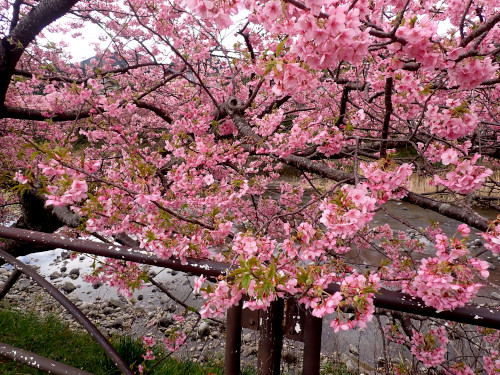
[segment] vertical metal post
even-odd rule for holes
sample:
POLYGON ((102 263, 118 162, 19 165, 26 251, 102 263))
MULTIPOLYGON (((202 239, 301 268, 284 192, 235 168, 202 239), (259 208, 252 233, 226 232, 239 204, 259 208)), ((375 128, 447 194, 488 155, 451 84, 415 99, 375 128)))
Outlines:
POLYGON ((305 313, 303 343, 304 341, 303 368, 302 375, 320 375, 320 359, 321 347, 322 325, 322 319, 320 318, 314 317, 308 308, 305 313))
POLYGON ((0 300, 2 300, 22 274, 22 272, 17 269, 14 269, 14 270, 9 277, 5 282, 1 290, 0 291, 0 300))
POLYGON ((283 321, 284 301, 280 297, 279 299, 271 303, 271 305, 267 310, 262 312, 260 326, 260 338, 258 352, 258 375, 279 375, 280 371, 281 353, 283 337, 283 321))
POLYGON ((239 304, 230 308, 227 313, 226 328, 225 366, 225 375, 240 375, 240 363, 241 341, 241 333, 242 331, 241 322, 242 300, 239 304))

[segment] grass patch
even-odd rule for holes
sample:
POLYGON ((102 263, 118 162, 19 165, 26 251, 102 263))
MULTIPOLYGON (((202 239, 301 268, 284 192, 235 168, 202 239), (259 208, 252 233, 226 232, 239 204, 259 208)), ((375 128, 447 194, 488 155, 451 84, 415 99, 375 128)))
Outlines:
POLYGON ((347 370, 347 368, 344 364, 340 363, 328 363, 325 367, 325 368, 321 370, 321 375, 355 375, 353 374, 347 370))
MULTIPOLYGON (((87 333, 71 331, 67 325, 53 316, 41 318, 33 313, 25 313, 9 308, 0 308, 0 341, 21 348, 74 367, 83 369, 97 375, 120 375, 119 371, 104 353, 98 344, 94 342, 87 333)), ((205 364, 201 364, 188 360, 180 361, 174 358, 168 357, 152 370, 151 375, 223 375, 223 359, 215 358, 205 364)), ((139 341, 123 335, 110 341, 124 359, 136 372, 138 365, 143 363, 142 355, 146 352, 139 341)), ((0 374, 7 375, 41 375, 46 373, 39 370, 0 357, 0 374)), ((155 352, 157 358, 162 358, 165 354, 162 348, 156 347, 155 352)), ((257 374, 253 368, 245 368, 242 374, 247 375, 257 374)))

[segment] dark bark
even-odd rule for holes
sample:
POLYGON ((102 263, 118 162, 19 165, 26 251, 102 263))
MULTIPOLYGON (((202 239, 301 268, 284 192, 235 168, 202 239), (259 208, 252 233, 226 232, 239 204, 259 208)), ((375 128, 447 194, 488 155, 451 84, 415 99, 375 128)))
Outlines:
MULTIPOLYGON (((71 227, 78 227, 81 223, 81 218, 66 207, 45 207, 46 199, 39 194, 33 191, 27 191, 20 197, 21 209, 21 216, 12 227, 23 229, 51 233, 65 225, 71 227)), ((46 251, 52 249, 46 247, 37 245, 24 243, 19 241, 8 240, 3 243, 3 250, 16 257, 38 252, 46 251)))
POLYGON ((75 111, 69 111, 58 114, 51 114, 40 110, 27 108, 13 107, 5 106, 4 108, 0 107, 0 118, 7 118, 23 120, 40 121, 50 120, 54 122, 71 121, 90 117, 91 114, 89 110, 75 111))
POLYGON ((3 38, 0 47, 0 115, 3 111, 7 90, 10 84, 11 78, 14 73, 17 64, 28 45, 33 42, 35 38, 42 30, 45 27, 67 13, 79 0, 42 0, 21 19, 15 25, 8 35, 3 38))
POLYGON ((393 110, 392 101, 393 79, 392 77, 387 77, 386 81, 384 93, 385 97, 385 111, 384 120, 381 137, 382 139, 380 147, 380 158, 387 158, 387 142, 389 131, 390 120, 393 110))

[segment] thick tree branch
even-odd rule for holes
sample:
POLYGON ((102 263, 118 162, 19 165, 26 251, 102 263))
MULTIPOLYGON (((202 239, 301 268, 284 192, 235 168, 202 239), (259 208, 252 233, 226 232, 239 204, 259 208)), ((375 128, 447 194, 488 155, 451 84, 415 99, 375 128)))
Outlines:
MULTIPOLYGON (((432 210, 442 215, 465 223, 472 227, 483 231, 487 231, 489 223, 488 220, 461 207, 450 205, 452 204, 437 201, 409 191, 408 194, 403 200, 409 203, 417 205, 423 208, 432 210)), ((343 181, 349 184, 354 184, 356 181, 354 174, 335 169, 320 161, 313 160, 293 154, 286 157, 275 157, 280 161, 301 171, 317 174, 322 177, 338 181, 343 181)), ((235 126, 238 130, 240 137, 244 137, 251 140, 256 144, 263 144, 263 138, 256 134, 253 130, 240 110, 243 107, 241 102, 234 98, 234 102, 224 103, 228 108, 227 112, 231 117, 235 126)), ((359 176, 357 176, 360 182, 363 179, 359 176)))
MULTIPOLYGON (((12 227, 17 228, 51 233, 64 226, 75 228, 81 224, 81 218, 66 207, 45 206, 46 198, 33 189, 25 192, 20 198, 21 208, 21 216, 12 227)), ((8 240, 3 243, 3 250, 16 257, 38 252, 50 250, 50 248, 32 244, 27 245, 26 243, 12 240, 8 240)))
POLYGON ((13 15, 11 21, 10 27, 9 29, 9 33, 12 33, 19 20, 20 7, 23 1, 24 0, 16 0, 13 5, 12 7, 13 9, 13 15))
MULTIPOLYGON (((130 65, 123 67, 112 69, 88 76, 89 77, 74 79, 69 77, 65 77, 61 75, 45 76, 37 77, 41 80, 58 82, 73 83, 79 84, 83 83, 87 83, 89 79, 93 79, 107 76, 109 74, 115 74, 126 73, 130 71, 144 67, 156 67, 165 66, 165 64, 160 64, 153 62, 148 62, 150 63, 145 63, 130 65)), ((14 74, 17 75, 29 78, 33 78, 33 73, 29 71, 20 69, 15 69, 14 74)), ((172 72, 169 68, 168 71, 172 72)))
POLYGON ((460 47, 464 47, 468 45, 472 40, 481 35, 488 32, 499 22, 500 22, 500 12, 498 13, 493 15, 487 22, 475 29, 468 35, 464 38, 462 40, 460 44, 460 47))
POLYGON ((292 97, 287 95, 275 101, 274 101, 263 110, 257 117, 261 119, 267 114, 271 113, 274 109, 278 109, 279 108, 291 98, 292 97))
POLYGON ((342 93, 341 99, 339 112, 339 116, 335 124, 336 128, 340 126, 344 123, 344 119, 347 107, 347 103, 349 98, 349 90, 348 88, 344 86, 342 93))
POLYGON ((4 105, 7 91, 11 78, 14 73, 16 65, 27 47, 42 30, 42 29, 68 12, 72 6, 76 4, 79 0, 41 0, 38 5, 30 10, 27 15, 20 20, 7 36, 2 39, 2 44, 0 47, 0 108, 4 105))
POLYGON ((135 103, 138 108, 142 108, 147 109, 153 112, 169 124, 173 122, 173 119, 168 112, 165 111, 165 110, 150 103, 148 103, 141 101, 137 101, 139 102, 135 102, 135 103))
POLYGON ((51 115, 51 114, 45 111, 35 109, 4 106, 6 107, 0 107, 0 118, 6 118, 24 120, 41 121, 50 120, 54 122, 71 121, 90 117, 91 114, 89 110, 79 111, 68 111, 63 113, 51 115))
POLYGON ((393 79, 392 77, 388 77, 386 80, 384 95, 385 95, 385 110, 384 121, 381 136, 382 140, 380 146, 380 158, 387 158, 387 142, 389 131, 390 120, 393 110, 392 101, 393 79))

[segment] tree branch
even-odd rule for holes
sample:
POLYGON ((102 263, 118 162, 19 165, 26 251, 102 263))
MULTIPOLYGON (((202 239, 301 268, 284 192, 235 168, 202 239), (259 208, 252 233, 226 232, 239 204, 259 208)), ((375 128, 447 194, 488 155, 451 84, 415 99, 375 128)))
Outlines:
POLYGON ((469 35, 462 39, 461 44, 460 42, 460 47, 464 47, 468 45, 472 40, 484 33, 488 32, 494 27, 496 23, 500 22, 500 12, 496 14, 485 23, 476 29, 473 30, 469 35))
POLYGON ((381 137, 382 139, 380 146, 380 158, 387 158, 387 140, 389 131, 390 119, 391 115, 393 111, 392 100, 393 78, 389 76, 386 80, 385 89, 385 113, 384 120, 381 137))
POLYGON ((18 22, 8 35, 3 38, 0 48, 0 107, 3 107, 8 87, 9 87, 11 78, 14 73, 16 65, 27 47, 42 30, 42 29, 68 12, 71 8, 79 0, 41 0, 36 7, 32 8, 25 17, 18 22))

